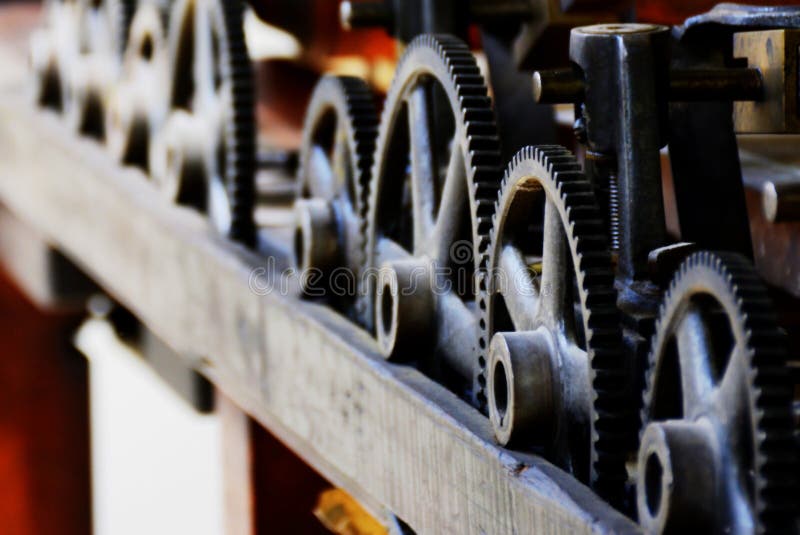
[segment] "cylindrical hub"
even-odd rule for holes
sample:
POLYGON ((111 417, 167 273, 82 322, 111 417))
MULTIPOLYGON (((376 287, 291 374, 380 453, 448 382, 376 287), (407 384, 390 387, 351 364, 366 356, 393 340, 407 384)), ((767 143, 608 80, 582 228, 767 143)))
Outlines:
POLYGON ((378 340, 383 357, 393 360, 414 360, 418 349, 430 350, 435 333, 435 298, 432 285, 430 264, 417 259, 403 259, 384 263, 378 274, 375 310, 375 321, 378 340))
POLYGON ((296 221, 294 237, 294 250, 296 263, 300 271, 300 278, 302 289, 306 292, 326 286, 327 274, 337 265, 339 257, 339 248, 335 215, 329 202, 319 198, 300 199, 295 202, 295 213, 296 221))
POLYGON ((489 350, 487 387, 490 417, 497 440, 502 444, 528 444, 537 440, 537 433, 542 437, 551 436, 555 411, 555 394, 557 387, 553 373, 552 359, 555 351, 547 334, 542 331, 496 333, 492 339, 489 350))
POLYGON ((640 522, 648 533, 674 533, 713 532, 716 511, 715 502, 718 481, 713 432, 710 426, 682 421, 654 422, 648 425, 643 435, 638 458, 637 504, 640 522))

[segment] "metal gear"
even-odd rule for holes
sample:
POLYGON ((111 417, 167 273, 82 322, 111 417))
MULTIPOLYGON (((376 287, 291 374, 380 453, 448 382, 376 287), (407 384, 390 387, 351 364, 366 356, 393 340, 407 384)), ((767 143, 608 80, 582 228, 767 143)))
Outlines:
POLYGON ((500 180, 500 150, 492 106, 484 79, 469 48, 456 38, 444 35, 423 35, 414 39, 405 50, 386 100, 376 150, 366 221, 366 267, 369 276, 365 276, 368 316, 374 318, 378 340, 385 358, 416 360, 451 387, 469 395, 474 371, 474 354, 477 349, 476 272, 485 257, 492 211, 500 180))
POLYGON ((120 77, 109 97, 105 129, 106 144, 114 157, 125 164, 136 165, 149 171, 149 143, 165 120, 168 104, 164 91, 168 78, 168 57, 166 27, 166 7, 156 0, 141 0, 139 4, 130 27, 128 43, 125 49, 120 77))
POLYGON ((685 529, 715 533, 795 533, 797 512, 798 472, 792 421, 792 382, 787 366, 784 335, 777 325, 766 290, 747 260, 732 253, 695 252, 680 267, 663 302, 650 355, 644 398, 642 435, 638 461, 637 503, 640 521, 648 532, 670 533, 685 529))
POLYGON ((30 60, 34 77, 34 91, 33 98, 37 105, 63 112, 68 91, 69 68, 78 54, 78 27, 77 4, 62 0, 45 0, 43 8, 43 25, 32 34, 29 48, 30 60))
POLYGON ((76 49, 67 68, 65 84, 64 113, 68 125, 78 132, 102 139, 106 135, 104 131, 107 95, 118 79, 122 61, 122 56, 136 0, 75 0, 74 5, 76 29, 75 37, 76 49))
POLYGON ((363 322, 363 318, 358 318, 355 309, 357 276, 364 264, 364 249, 361 214, 365 211, 378 122, 373 95, 366 83, 359 78, 340 76, 325 76, 317 84, 306 113, 297 177, 296 223, 294 244, 296 262, 301 270, 303 290, 306 295, 325 296, 354 319, 363 322))
POLYGON ((220 233, 248 246, 254 245, 256 236, 253 214, 255 190, 256 135, 253 73, 243 32, 243 17, 244 3, 240 0, 180 0, 172 6, 168 36, 170 49, 170 67, 171 79, 167 90, 170 100, 170 113, 150 146, 150 174, 171 199, 196 207, 207 214, 212 224, 220 233))
POLYGON ((490 418, 499 443, 525 447, 538 446, 547 457, 591 485, 602 497, 620 506, 627 478, 625 464, 635 448, 637 426, 633 392, 629 387, 622 350, 612 262, 603 218, 596 201, 593 187, 570 152, 559 146, 524 147, 511 161, 498 196, 484 277, 486 291, 481 293, 479 304, 481 310, 478 390, 480 399, 488 401, 490 418))

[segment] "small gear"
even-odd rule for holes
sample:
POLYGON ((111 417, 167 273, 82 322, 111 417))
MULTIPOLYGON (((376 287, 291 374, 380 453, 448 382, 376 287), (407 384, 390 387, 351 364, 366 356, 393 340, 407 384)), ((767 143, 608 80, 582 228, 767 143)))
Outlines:
POLYGON ((609 502, 621 506, 627 478, 625 463, 635 448, 637 427, 633 393, 628 383, 622 351, 613 269, 606 231, 592 186, 572 154, 560 146, 524 147, 512 160, 499 193, 489 239, 488 260, 482 273, 485 284, 478 303, 481 310, 478 389, 480 401, 487 402, 496 437, 502 444, 535 448, 591 486, 609 502))
POLYGON ((162 127, 151 143, 149 160, 152 177, 173 200, 191 205, 207 213, 212 224, 220 233, 249 246, 255 244, 255 228, 253 216, 256 130, 253 74, 243 30, 244 3, 240 0, 180 0, 172 6, 168 33, 171 77, 167 90, 170 111, 162 127))
POLYGON ((378 277, 362 277, 367 281, 364 317, 373 319, 384 357, 417 361, 455 389, 470 396, 477 339, 476 284, 473 276, 483 261, 488 243, 486 235, 491 225, 491 214, 500 180, 500 149, 492 106, 484 79, 469 48, 456 38, 444 35, 421 35, 407 46, 387 97, 381 121, 367 209, 363 216, 366 227, 366 270, 378 277))
POLYGON ((640 521, 647 531, 671 533, 686 529, 718 533, 793 533, 796 528, 798 485, 798 467, 792 433, 792 381, 788 371, 784 335, 777 325, 766 290, 747 260, 732 253, 697 252, 686 258, 673 280, 661 308, 649 360, 642 417, 643 425, 638 464, 637 503, 640 521))
POLYGON ((298 199, 295 204, 297 219, 295 234, 295 257, 302 274, 305 294, 324 296, 357 321, 363 322, 363 318, 356 317, 355 305, 357 276, 364 263, 363 253, 364 249, 361 219, 368 189, 378 124, 373 95, 366 83, 359 78, 339 76, 325 76, 317 84, 307 110, 297 173, 298 199))

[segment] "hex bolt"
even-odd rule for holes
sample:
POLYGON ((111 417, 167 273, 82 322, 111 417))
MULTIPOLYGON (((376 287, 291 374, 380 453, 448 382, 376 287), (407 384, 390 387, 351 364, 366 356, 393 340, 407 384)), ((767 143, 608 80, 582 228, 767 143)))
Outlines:
POLYGON ((330 205, 325 199, 314 198, 296 200, 295 209, 296 222, 294 234, 294 251, 297 265, 300 270, 300 281, 302 290, 306 293, 325 287, 327 279, 326 275, 330 269, 336 266, 338 257, 338 240, 334 214, 330 205))
POLYGON ((354 28, 379 27, 390 28, 393 23, 393 16, 392 11, 387 2, 374 0, 355 2, 346 0, 340 3, 340 23, 342 28, 349 31, 354 28))
POLYGON ((796 221, 800 221, 800 182, 775 182, 771 181, 765 183, 762 188, 762 207, 765 218, 772 223, 779 223, 796 221))
POLYGON ((637 505, 640 522, 647 533, 667 533, 713 531, 716 509, 715 498, 717 490, 718 468, 716 462, 713 431, 709 426, 683 421, 664 421, 651 423, 647 426, 643 435, 638 457, 637 505))
POLYGON ((542 331, 496 333, 493 337, 489 348, 487 389, 490 417, 496 438, 501 445, 529 444, 552 436, 553 416, 556 412, 554 395, 555 389, 551 355, 555 355, 555 350, 547 334, 542 331))
POLYGON ((375 320, 378 342, 383 356, 388 360, 407 361, 415 359, 418 348, 429 348, 434 336, 435 314, 435 297, 432 289, 431 268, 427 261, 415 259, 403 259, 384 263, 378 273, 375 312, 375 320))

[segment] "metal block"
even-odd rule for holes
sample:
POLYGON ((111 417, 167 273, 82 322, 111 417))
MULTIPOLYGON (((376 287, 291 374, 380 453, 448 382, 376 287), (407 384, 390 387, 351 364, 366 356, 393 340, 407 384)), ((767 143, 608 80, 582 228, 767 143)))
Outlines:
POLYGON ((734 35, 734 57, 746 59, 749 67, 760 69, 763 79, 763 100, 754 102, 735 102, 734 107, 734 122, 737 133, 800 133, 800 119, 798 115, 798 48, 800 44, 800 30, 784 30, 786 29, 738 33, 734 35))

